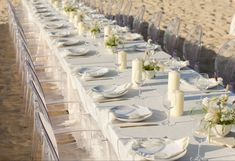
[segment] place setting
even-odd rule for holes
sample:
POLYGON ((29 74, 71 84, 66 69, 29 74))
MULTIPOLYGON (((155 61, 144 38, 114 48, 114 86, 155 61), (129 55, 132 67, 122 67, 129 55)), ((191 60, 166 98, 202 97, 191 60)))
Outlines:
POLYGON ((100 67, 98 66, 96 67, 79 67, 74 69, 73 71, 73 75, 75 75, 79 76, 82 80, 87 81, 91 81, 108 80, 113 79, 112 75, 112 71, 108 68, 104 67, 100 67))
MULTIPOLYGON (((50 37, 55 38, 65 38, 69 37, 73 35, 73 33, 69 31, 64 31, 60 32, 56 31, 53 31, 48 33, 50 37)), ((61 41, 63 41, 62 39, 61 41)))
MULTIPOLYGON (((73 38, 65 38, 63 39, 59 39, 54 41, 54 45, 55 43, 58 48, 69 47, 84 45, 85 45, 88 43, 85 41, 73 38)), ((69 32, 58 32, 60 33, 56 32, 56 34, 54 31, 54 35, 57 36, 62 35, 66 35, 68 37, 70 35, 72 34, 69 32)), ((50 34, 52 34, 51 32, 50 34)), ((73 49, 72 50, 73 52, 73 49)))
POLYGON ((181 158, 186 155, 187 151, 187 148, 189 144, 189 137, 184 137, 179 139, 159 138, 137 138, 131 139, 131 140, 128 144, 130 147, 129 153, 133 156, 134 160, 140 160, 159 161, 173 161, 181 158))
POLYGON ((208 74, 204 73, 200 73, 193 76, 187 78, 187 77, 184 78, 180 80, 181 84, 181 89, 189 94, 193 94, 212 93, 228 93, 229 91, 225 88, 223 86, 223 79, 219 77, 220 78, 209 78, 208 74))
POLYGON ((128 100, 130 98, 126 97, 122 97, 124 96, 129 92, 131 85, 130 83, 125 83, 123 84, 105 85, 98 85, 91 88, 87 91, 88 95, 90 95, 96 102, 101 103, 111 102, 118 101, 128 100))
POLYGON ((86 57, 86 58, 90 56, 97 55, 98 55, 98 51, 87 49, 89 48, 81 47, 74 47, 72 48, 68 48, 64 50, 64 56, 68 58, 79 57, 86 57))
POLYGON ((66 27, 67 26, 63 23, 61 22, 59 23, 50 23, 45 25, 44 28, 47 29, 61 29, 66 27))

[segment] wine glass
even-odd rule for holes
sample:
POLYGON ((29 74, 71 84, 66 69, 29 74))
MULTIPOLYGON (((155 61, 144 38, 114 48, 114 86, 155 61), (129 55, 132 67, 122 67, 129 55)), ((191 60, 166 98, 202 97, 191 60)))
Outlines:
POLYGON ((180 62, 180 58, 178 57, 173 57, 171 60, 171 66, 172 70, 175 70, 180 71, 180 66, 181 68, 180 62))
POLYGON ((202 120, 200 119, 201 120, 197 120, 196 126, 192 129, 193 138, 198 142, 198 149, 197 156, 195 157, 190 158, 190 161, 205 161, 208 160, 204 158, 200 155, 201 143, 205 142, 207 139, 207 133, 204 127, 206 125, 204 125, 202 120))
POLYGON ((163 97, 162 101, 164 109, 165 108, 166 109, 167 119, 164 123, 165 125, 169 126, 171 122, 170 121, 170 111, 173 107, 171 100, 168 98, 168 94, 165 94, 163 97))
POLYGON ((141 87, 143 86, 144 82, 144 80, 142 79, 137 79, 139 80, 135 80, 135 83, 138 87, 138 97, 140 101, 142 97, 141 98, 142 91, 141 87))

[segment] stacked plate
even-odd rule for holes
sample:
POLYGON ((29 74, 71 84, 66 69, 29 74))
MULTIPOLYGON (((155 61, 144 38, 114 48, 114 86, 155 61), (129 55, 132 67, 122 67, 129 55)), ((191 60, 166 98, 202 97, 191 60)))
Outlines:
POLYGON ((103 76, 109 72, 109 69, 108 68, 100 67, 83 67, 79 69, 78 68, 77 73, 85 80, 87 80, 94 79, 94 78, 103 76))
POLYGON ((209 78, 208 80, 209 84, 206 89, 211 89, 217 87, 219 85, 223 85, 223 80, 220 76, 218 79, 217 77, 217 81, 215 78, 209 78))
POLYGON ((43 28, 48 29, 59 29, 64 27, 64 24, 63 23, 60 23, 56 24, 49 24, 45 25, 45 27, 43 28))
POLYGON ((66 47, 78 45, 82 45, 85 44, 85 41, 83 41, 75 39, 61 39, 56 42, 57 43, 57 47, 66 47))
POLYGON ((171 161, 176 160, 182 157, 186 154, 189 140, 188 136, 177 140, 173 140, 160 138, 146 138, 134 140, 132 144, 131 151, 142 159, 158 161, 171 161))
POLYGON ((92 88, 91 89, 89 94, 97 101, 99 101, 105 99, 115 98, 120 97, 126 94, 131 86, 131 83, 124 83, 126 84, 119 85, 115 85, 107 86, 99 85, 92 88))
POLYGON ((71 49, 67 49, 66 52, 66 56, 83 56, 88 54, 92 51, 86 48, 69 48, 71 49))
POLYGON ((129 41, 133 41, 142 40, 143 39, 142 35, 135 33, 127 33, 129 34, 125 34, 124 40, 129 41))
POLYGON ((152 115, 152 111, 150 110, 146 107, 135 105, 123 105, 121 106, 117 106, 112 108, 111 111, 116 119, 120 121, 129 122, 137 122, 142 121, 148 118, 152 115))
POLYGON ((67 37, 71 35, 71 33, 69 32, 51 32, 48 34, 52 37, 67 37))

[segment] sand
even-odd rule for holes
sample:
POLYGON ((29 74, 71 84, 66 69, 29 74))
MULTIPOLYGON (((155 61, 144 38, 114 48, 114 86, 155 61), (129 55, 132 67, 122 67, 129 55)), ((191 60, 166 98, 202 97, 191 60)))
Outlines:
MULTIPOLYGON (((0 133, 0 160, 29 160, 31 145, 30 133, 31 129, 24 126, 23 114, 21 109, 23 108, 22 89, 19 82, 19 76, 17 73, 15 62, 15 53, 11 39, 9 37, 7 21, 7 14, 5 3, 6 0, 0 0, 0 133)), ((179 16, 182 20, 180 31, 180 36, 184 38, 190 30, 193 24, 200 24, 203 28, 203 44, 206 49, 210 50, 214 53, 218 52, 219 47, 227 40, 232 38, 228 37, 228 33, 232 17, 235 12, 235 0, 133 0, 134 9, 131 13, 135 14, 139 6, 145 3, 147 10, 144 19, 149 20, 155 12, 160 11, 164 12, 161 27, 163 30, 174 16, 179 16)), ((18 0, 13 1, 17 3, 18 0)))
MULTIPOLYGON (((161 25, 162 28, 164 28, 174 16, 180 17, 182 21, 180 29, 180 36, 185 38, 188 33, 191 29, 194 24, 200 24, 203 29, 203 37, 202 39, 204 47, 217 51, 220 46, 228 39, 228 35, 229 29, 233 14, 235 14, 235 0, 142 0, 146 6, 147 10, 147 14, 145 16, 146 21, 151 18, 153 13, 157 11, 161 11, 164 13, 161 25)), ((134 3, 137 9, 137 3, 134 3)), ((141 0, 137 0, 140 2, 141 4, 141 0)))
POLYGON ((15 53, 12 41, 9 37, 8 26, 7 24, 0 24, 0 85, 0 160, 29 160, 31 151, 31 140, 32 128, 25 127, 25 121, 23 113, 24 104, 23 103, 23 97, 22 88, 20 84, 20 78, 16 67, 15 60, 15 53))

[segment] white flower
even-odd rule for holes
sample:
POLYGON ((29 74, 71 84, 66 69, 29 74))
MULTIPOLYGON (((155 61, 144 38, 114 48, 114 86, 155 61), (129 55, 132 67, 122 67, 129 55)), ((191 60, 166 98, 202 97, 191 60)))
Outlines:
POLYGON ((148 61, 144 61, 144 66, 150 65, 150 62, 147 60, 148 61))
POLYGON ((202 100, 202 105, 206 107, 210 106, 209 105, 209 99, 210 98, 206 97, 202 100))
POLYGON ((208 114, 207 112, 205 116, 204 117, 205 121, 216 123, 221 119, 219 118, 216 110, 211 108, 210 108, 208 112, 208 114))

